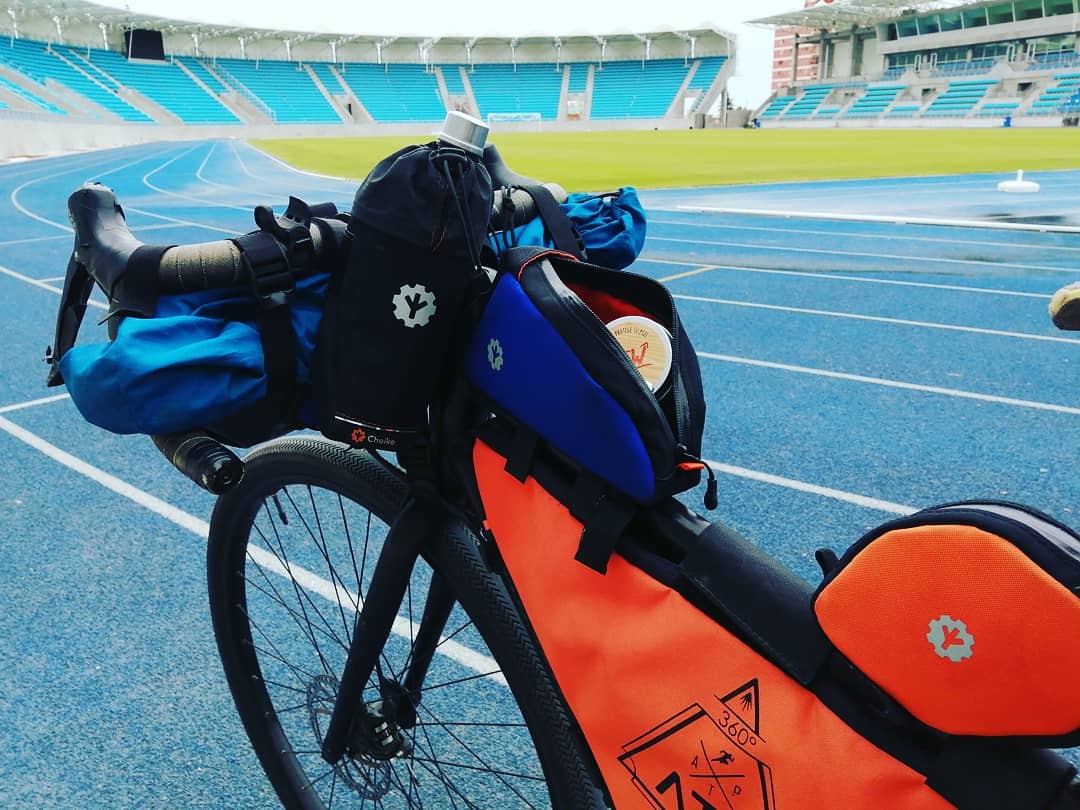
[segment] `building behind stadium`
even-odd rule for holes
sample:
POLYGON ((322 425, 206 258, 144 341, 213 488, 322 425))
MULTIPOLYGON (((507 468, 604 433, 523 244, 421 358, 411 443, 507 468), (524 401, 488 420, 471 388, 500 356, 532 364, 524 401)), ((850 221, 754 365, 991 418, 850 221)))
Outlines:
POLYGON ((981 2, 914 2, 910 0, 808 0, 804 9, 760 19, 753 23, 776 27, 777 45, 774 57, 773 95, 755 114, 763 126, 814 127, 1075 126, 1080 112, 1080 0, 985 0, 981 2))

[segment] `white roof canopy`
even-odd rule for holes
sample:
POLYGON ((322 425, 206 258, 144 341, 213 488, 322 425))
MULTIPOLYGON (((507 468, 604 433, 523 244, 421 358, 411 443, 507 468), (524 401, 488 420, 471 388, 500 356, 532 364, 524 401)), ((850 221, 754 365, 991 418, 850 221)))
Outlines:
POLYGON ((974 3, 969 0, 843 0, 825 1, 819 4, 808 8, 762 18, 750 21, 754 24, 783 27, 794 27, 833 30, 854 26, 867 26, 897 18, 905 12, 924 11, 985 4, 981 2, 974 3))
POLYGON ((295 43, 315 40, 336 43, 387 43, 393 41, 419 45, 437 43, 471 45, 484 40, 512 41, 516 45, 532 42, 552 43, 557 40, 566 44, 579 40, 615 42, 676 37, 687 39, 734 42, 734 36, 706 22, 695 28, 662 27, 633 33, 624 27, 608 30, 584 31, 579 29, 564 33, 555 30, 550 33, 537 31, 517 35, 490 33, 469 36, 458 34, 435 37, 418 32, 414 35, 386 34, 375 31, 334 31, 290 30, 181 20, 101 5, 83 0, 6 0, 3 4, 11 20, 20 25, 23 21, 48 20, 63 28, 89 24, 117 28, 135 27, 159 30, 166 34, 194 34, 201 38, 242 37, 247 40, 278 39, 295 43))

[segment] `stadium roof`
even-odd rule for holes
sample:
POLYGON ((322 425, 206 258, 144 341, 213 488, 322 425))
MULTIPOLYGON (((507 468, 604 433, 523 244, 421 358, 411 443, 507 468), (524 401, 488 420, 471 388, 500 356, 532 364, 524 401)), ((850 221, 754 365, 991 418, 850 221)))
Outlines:
POLYGON ((820 0, 817 4, 810 7, 754 20, 750 23, 763 25, 834 30, 844 27, 870 25, 891 20, 911 11, 924 11, 980 4, 970 0, 820 0))
MULTIPOLYGON (((707 21, 695 27, 661 27, 638 31, 615 25, 609 29, 599 30, 528 31, 523 33, 488 31, 476 28, 476 20, 467 25, 471 33, 455 32, 437 36, 421 30, 423 14, 418 22, 415 35, 388 34, 370 30, 348 30, 347 24, 335 29, 328 25, 321 26, 324 30, 295 28, 284 29, 257 27, 251 24, 214 23, 202 21, 184 20, 102 5, 84 0, 1 0, 15 24, 22 20, 51 20, 64 27, 80 24, 147 28, 168 33, 190 33, 208 37, 241 36, 251 40, 274 38, 302 41, 315 39, 339 42, 358 41, 410 41, 434 43, 441 41, 473 42, 496 39, 516 43, 559 40, 565 42, 576 39, 615 41, 622 40, 641 40, 668 36, 684 38, 714 36, 734 41, 735 36, 707 21)), ((289 20, 303 20, 305 15, 291 14, 289 20)))

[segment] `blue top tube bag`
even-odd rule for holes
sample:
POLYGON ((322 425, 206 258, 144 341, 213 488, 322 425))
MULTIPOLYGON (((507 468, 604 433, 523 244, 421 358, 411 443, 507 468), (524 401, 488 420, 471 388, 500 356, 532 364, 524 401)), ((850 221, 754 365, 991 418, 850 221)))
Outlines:
MULTIPOLYGON (((705 466, 700 460, 705 404, 697 358, 668 291, 660 283, 640 275, 584 263, 564 254, 540 248, 518 248, 507 252, 490 298, 465 352, 465 375, 494 413, 515 425, 517 438, 506 469, 522 480, 528 475, 533 455, 540 443, 580 471, 581 498, 603 506, 594 517, 607 528, 603 533, 611 540, 641 506, 647 506, 696 485, 705 466), (625 318, 648 318, 665 329, 671 341, 671 366, 666 383, 652 390, 635 361, 607 324, 625 318)), ((600 569, 606 565, 607 551, 597 548, 586 562, 600 569)), ((706 506, 715 507, 715 480, 711 474, 706 506)))

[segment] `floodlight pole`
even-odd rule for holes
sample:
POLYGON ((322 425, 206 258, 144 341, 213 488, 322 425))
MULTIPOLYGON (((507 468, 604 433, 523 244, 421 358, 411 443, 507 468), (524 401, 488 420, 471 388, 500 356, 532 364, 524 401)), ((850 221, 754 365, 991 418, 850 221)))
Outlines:
POLYGON ((57 32, 58 44, 64 44, 60 17, 55 15, 52 18, 57 32))
POLYGON ((19 38, 19 35, 16 12, 10 7, 7 10, 8 15, 12 18, 12 24, 15 38, 19 38))

